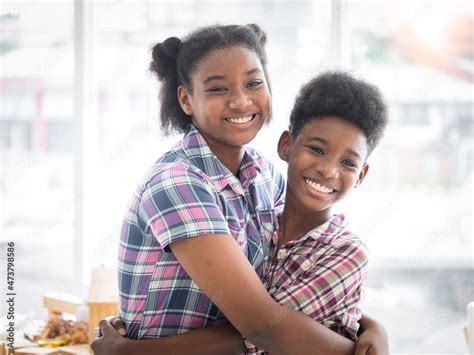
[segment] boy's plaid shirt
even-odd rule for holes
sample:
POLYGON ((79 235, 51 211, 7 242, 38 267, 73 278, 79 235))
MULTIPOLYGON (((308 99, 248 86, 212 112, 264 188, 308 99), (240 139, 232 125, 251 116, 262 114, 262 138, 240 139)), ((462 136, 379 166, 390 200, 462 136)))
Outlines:
POLYGON ((170 244, 181 239, 210 234, 224 234, 233 236, 263 281, 271 236, 274 230, 275 207, 282 204, 285 184, 281 175, 253 149, 247 148, 240 169, 238 178, 223 165, 211 151, 203 137, 194 126, 181 142, 153 165, 137 189, 129 205, 123 222, 119 250, 119 269, 120 315, 126 324, 128 336, 135 339, 154 338, 182 333, 186 331, 227 322, 223 314, 198 287, 180 265, 169 249, 170 244))
MULTIPOLYGON (((361 312, 359 305, 363 297, 364 284, 367 276, 368 258, 368 250, 359 238, 347 229, 348 224, 343 214, 332 216, 327 222, 309 232, 302 238, 284 243, 277 252, 272 252, 270 257, 266 284, 269 292, 276 301, 290 309, 301 311, 316 321, 338 333, 352 340, 356 340, 361 312)), ((260 354, 264 353, 247 341, 247 354, 260 354)), ((277 230, 272 237, 272 250, 276 249, 278 234, 277 230)))

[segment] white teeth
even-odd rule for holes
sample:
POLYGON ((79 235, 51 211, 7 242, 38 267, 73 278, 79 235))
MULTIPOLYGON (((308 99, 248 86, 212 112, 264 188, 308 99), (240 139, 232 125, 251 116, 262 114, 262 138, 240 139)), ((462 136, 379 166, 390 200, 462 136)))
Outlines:
POLYGON ((332 193, 335 190, 328 187, 320 185, 320 184, 313 181, 307 178, 304 179, 304 180, 307 185, 316 190, 320 192, 322 192, 328 194, 332 193))
POLYGON ((253 115, 250 116, 234 118, 228 118, 226 119, 228 122, 240 124, 246 123, 252 120, 253 115))

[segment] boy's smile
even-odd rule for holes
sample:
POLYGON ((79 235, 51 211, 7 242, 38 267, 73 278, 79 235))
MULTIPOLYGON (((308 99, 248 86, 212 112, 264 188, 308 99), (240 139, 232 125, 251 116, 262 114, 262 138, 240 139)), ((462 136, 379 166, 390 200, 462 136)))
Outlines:
POLYGON ((310 193, 315 195, 321 197, 325 198, 328 195, 332 194, 337 191, 329 184, 325 182, 320 181, 319 179, 308 177, 303 177, 304 181, 308 187, 310 193))
POLYGON ((330 116, 311 121, 304 126, 295 139, 288 131, 282 134, 279 144, 279 156, 288 163, 288 183, 286 201, 287 206, 300 214, 306 215, 319 224, 324 222, 331 214, 332 205, 346 196, 351 190, 362 182, 368 170, 368 166, 365 162, 368 152, 366 137, 361 129, 352 123, 339 117, 330 116))

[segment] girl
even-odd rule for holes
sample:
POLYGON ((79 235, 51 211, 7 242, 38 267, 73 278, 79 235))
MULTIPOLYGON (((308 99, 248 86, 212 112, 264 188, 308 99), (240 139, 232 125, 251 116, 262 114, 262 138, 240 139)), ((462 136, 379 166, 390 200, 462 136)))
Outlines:
MULTIPOLYGON (((97 354, 143 354, 160 351, 175 353, 186 352, 212 354, 230 353, 244 349, 241 334, 252 343, 273 353, 301 354, 322 353, 352 354, 355 350, 352 342, 321 325, 302 313, 288 309, 274 301, 262 284, 274 224, 275 208, 283 203, 284 183, 282 176, 258 152, 246 147, 270 117, 271 101, 264 48, 266 37, 257 25, 243 26, 214 26, 201 29, 191 34, 183 41, 173 37, 154 47, 151 68, 161 82, 161 122, 165 132, 177 131, 185 134, 183 140, 154 164, 141 182, 129 206, 122 230, 119 257, 120 314, 126 325, 128 336, 134 339, 150 339, 166 337, 160 340, 127 342, 125 338, 103 338, 92 344, 97 354), (184 333, 180 338, 169 336, 184 333)), ((374 340, 381 335, 375 325, 371 330, 374 340)), ((109 330, 105 321, 101 325, 109 330)))

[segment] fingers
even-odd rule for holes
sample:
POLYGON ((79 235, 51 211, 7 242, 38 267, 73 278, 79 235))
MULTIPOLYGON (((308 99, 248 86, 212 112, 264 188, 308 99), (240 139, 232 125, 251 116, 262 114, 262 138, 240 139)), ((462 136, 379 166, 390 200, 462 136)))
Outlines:
POLYGON ((108 320, 104 319, 99 322, 99 329, 102 335, 111 334, 112 332, 112 334, 116 332, 112 326, 110 324, 108 320))
POLYGON ((102 335, 100 330, 97 326, 94 330, 93 337, 91 344, 91 349, 92 349, 94 353, 98 352, 99 343, 100 343, 102 335))
POLYGON ((116 331, 117 330, 122 336, 126 336, 127 332, 126 331, 125 325, 123 321, 120 317, 115 317, 110 320, 110 323, 116 331))
POLYGON ((110 316, 105 318, 105 320, 109 322, 111 326, 123 336, 127 336, 125 335, 127 334, 125 325, 122 319, 118 316, 110 316))
POLYGON ((101 337, 102 335, 101 330, 100 332, 100 328, 96 327, 95 329, 94 327, 93 337, 93 341, 94 341, 101 337))

